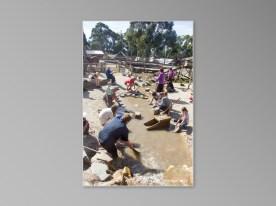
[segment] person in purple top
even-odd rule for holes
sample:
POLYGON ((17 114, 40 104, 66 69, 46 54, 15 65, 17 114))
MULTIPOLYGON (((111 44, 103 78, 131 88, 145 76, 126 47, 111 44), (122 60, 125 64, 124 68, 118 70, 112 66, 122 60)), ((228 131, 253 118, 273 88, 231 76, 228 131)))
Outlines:
POLYGON ((175 74, 172 68, 169 68, 168 75, 168 80, 173 80, 173 79, 175 75, 175 74))
POLYGON ((173 83, 174 78, 175 74, 172 68, 170 68, 168 72, 167 78, 168 80, 167 91, 170 92, 174 92, 175 90, 173 83))
POLYGON ((159 74, 157 78, 156 77, 157 85, 156 92, 163 92, 164 85, 165 81, 165 76, 163 68, 161 68, 159 74))

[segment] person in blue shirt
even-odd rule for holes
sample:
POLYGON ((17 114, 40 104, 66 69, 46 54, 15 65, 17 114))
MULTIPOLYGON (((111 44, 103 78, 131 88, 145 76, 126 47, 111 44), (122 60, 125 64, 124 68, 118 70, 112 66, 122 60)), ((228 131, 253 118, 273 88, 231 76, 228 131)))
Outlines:
POLYGON ((168 97, 168 93, 167 92, 163 92, 162 95, 161 102, 159 104, 159 109, 162 111, 164 111, 168 109, 172 106, 172 102, 171 101, 168 97))
POLYGON ((133 148, 133 144, 129 142, 128 137, 129 131, 126 125, 131 120, 131 116, 129 114, 125 114, 122 116, 119 115, 115 117, 110 121, 104 127, 99 133, 99 141, 102 147, 106 149, 112 156, 114 159, 118 157, 117 149, 115 145, 115 143, 119 140, 124 143, 131 148, 133 148))
POLYGON ((106 73, 107 79, 111 80, 111 83, 114 84, 115 82, 115 78, 111 69, 109 67, 106 69, 106 73))

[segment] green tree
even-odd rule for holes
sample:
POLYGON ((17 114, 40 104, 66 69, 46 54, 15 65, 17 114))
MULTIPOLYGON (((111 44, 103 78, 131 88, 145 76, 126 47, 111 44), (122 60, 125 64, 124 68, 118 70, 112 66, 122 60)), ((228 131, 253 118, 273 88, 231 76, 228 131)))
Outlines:
POLYGON ((102 50, 106 52, 112 53, 113 51, 113 47, 114 47, 117 34, 111 30, 108 26, 100 22, 96 24, 95 28, 92 29, 90 38, 91 40, 91 48, 94 49, 102 50))
POLYGON ((85 34, 83 32, 83 47, 84 49, 88 47, 89 47, 89 43, 88 42, 85 34))
POLYGON ((106 25, 100 22, 96 24, 96 25, 92 30, 90 40, 91 38, 91 42, 90 44, 92 49, 99 50, 103 50, 104 52, 111 53, 115 54, 121 51, 126 52, 127 50, 127 43, 125 39, 123 34, 118 34, 113 31, 106 25))
POLYGON ((130 26, 126 33, 126 39, 129 46, 129 53, 134 54, 145 57, 153 56, 164 57, 164 49, 166 45, 170 52, 169 54, 173 55, 175 53, 176 39, 177 36, 175 31, 173 29, 173 22, 146 22, 134 21, 130 22, 130 26))
POLYGON ((186 58, 184 57, 189 57, 193 56, 193 37, 189 35, 184 35, 186 36, 181 36, 177 37, 177 48, 179 55, 180 56, 186 58))
POLYGON ((126 40, 124 39, 124 35, 122 34, 116 34, 114 43, 113 52, 113 53, 117 53, 122 52, 126 53, 128 48, 126 40))
POLYGON ((173 30, 174 23, 169 21, 152 22, 146 21, 131 21, 130 25, 125 34, 119 34, 114 32, 106 25, 100 22, 96 24, 95 28, 92 29, 91 34, 90 41, 87 41, 84 34, 84 44, 89 44, 92 49, 102 50, 105 52, 116 54, 122 51, 130 56, 138 56, 147 58, 151 56, 162 58, 163 57, 169 58, 188 57, 193 55, 193 37, 188 35, 178 37, 174 29, 173 30))

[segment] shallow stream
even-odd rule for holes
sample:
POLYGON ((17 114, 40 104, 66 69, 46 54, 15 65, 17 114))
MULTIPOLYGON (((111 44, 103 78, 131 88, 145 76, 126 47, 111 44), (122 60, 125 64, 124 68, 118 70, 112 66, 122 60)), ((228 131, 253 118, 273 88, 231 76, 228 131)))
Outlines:
MULTIPOLYGON (((187 143, 187 138, 184 134, 176 133, 172 132, 172 127, 166 128, 160 130, 156 130, 148 131, 144 125, 144 122, 148 121, 154 117, 152 108, 147 100, 141 98, 129 97, 123 97, 122 101, 128 110, 136 111, 141 113, 143 119, 132 119, 128 125, 128 127, 130 130, 130 141, 140 144, 141 158, 141 162, 143 166, 149 169, 158 170, 164 172, 168 167, 172 165, 176 167, 182 167, 183 165, 192 166, 192 152, 191 147, 187 143)), ((139 168, 139 166, 134 164, 131 169, 136 173, 135 168, 139 168)), ((131 150, 126 150, 128 154, 131 150)))

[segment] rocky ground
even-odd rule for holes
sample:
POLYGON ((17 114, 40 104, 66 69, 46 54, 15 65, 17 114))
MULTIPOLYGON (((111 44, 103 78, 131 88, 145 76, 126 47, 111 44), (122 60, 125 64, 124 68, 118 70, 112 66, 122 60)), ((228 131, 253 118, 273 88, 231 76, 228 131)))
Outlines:
MULTIPOLYGON (((83 186, 114 186, 119 185, 142 186, 155 186, 160 185, 166 186, 169 184, 164 180, 169 179, 173 179, 177 181, 172 182, 168 185, 180 186, 178 185, 191 186, 193 182, 193 168, 186 165, 180 166, 175 166, 171 165, 165 172, 149 171, 139 168, 137 172, 131 171, 134 165, 139 167, 138 160, 131 160, 121 152, 120 154, 120 159, 116 161, 113 160, 104 149, 99 146, 96 136, 102 127, 101 126, 98 117, 98 111, 106 107, 106 106, 103 100, 103 95, 107 86, 103 86, 98 89, 91 89, 83 93, 83 111, 87 113, 87 120, 89 121, 91 128, 90 135, 84 136, 83 139, 83 145, 97 151, 97 152, 92 151, 88 148, 84 148, 83 159, 84 159, 83 176, 83 186)), ((177 115, 176 111, 180 111, 181 107, 185 106, 189 110, 190 118, 190 131, 180 133, 179 135, 183 135, 186 139, 189 145, 190 153, 192 156, 193 152, 192 138, 193 130, 192 132, 193 124, 193 104, 189 102, 189 98, 192 92, 192 87, 188 90, 179 84, 175 83, 176 93, 169 93, 169 98, 173 100, 173 109, 171 115, 177 115)), ((116 73, 116 82, 120 89, 118 94, 125 92, 124 80, 127 78, 120 73, 116 73)), ((143 80, 147 79, 149 75, 141 74, 143 80)), ((154 85, 150 86, 143 87, 152 89, 154 85)))

